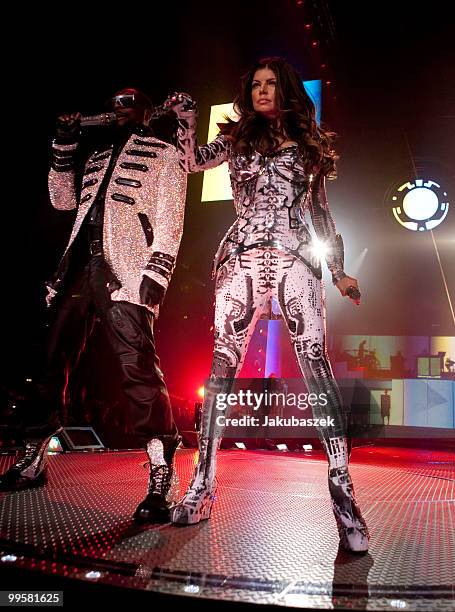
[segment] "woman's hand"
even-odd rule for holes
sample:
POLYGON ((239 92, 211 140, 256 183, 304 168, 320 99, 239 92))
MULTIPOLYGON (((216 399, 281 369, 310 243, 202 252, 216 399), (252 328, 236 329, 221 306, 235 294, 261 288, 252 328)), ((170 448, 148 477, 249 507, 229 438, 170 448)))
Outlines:
POLYGON ((177 116, 181 116, 188 112, 193 112, 197 110, 197 106, 195 101, 191 97, 189 94, 182 92, 176 92, 168 96, 163 105, 165 107, 175 112, 177 116))
POLYGON ((336 286, 339 290, 342 296, 347 296, 351 298, 358 306, 360 303, 360 293, 357 279, 349 276, 345 276, 336 283, 336 286), (349 295, 347 291, 351 288, 355 289, 354 296, 349 295))

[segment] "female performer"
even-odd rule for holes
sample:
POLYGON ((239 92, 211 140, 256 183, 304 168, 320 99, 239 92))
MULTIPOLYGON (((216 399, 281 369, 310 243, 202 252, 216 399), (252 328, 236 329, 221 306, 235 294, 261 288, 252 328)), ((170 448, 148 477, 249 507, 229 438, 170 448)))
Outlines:
POLYGON ((223 239, 215 257, 214 270, 216 275, 215 342, 211 373, 203 404, 199 442, 199 461, 187 493, 171 512, 172 522, 180 524, 193 524, 210 517, 216 486, 216 456, 223 430, 217 424, 216 393, 229 391, 232 380, 239 373, 257 320, 272 298, 277 299, 288 328, 301 371, 310 392, 326 394, 328 402, 325 407, 315 406, 312 413, 315 418, 332 417, 334 425, 317 428, 328 459, 328 484, 341 542, 350 551, 367 551, 369 537, 367 527, 356 502, 348 466, 349 452, 345 432, 340 392, 334 378, 326 351, 325 334, 325 309, 321 268, 305 218, 305 212, 309 210, 316 234, 328 249, 326 260, 333 282, 343 296, 349 295, 358 302, 360 296, 357 280, 344 274, 343 241, 336 231, 326 198, 325 179, 335 177, 336 155, 332 148, 332 134, 317 126, 314 107, 296 70, 282 58, 267 58, 258 62, 242 79, 240 92, 233 105, 240 119, 223 124, 220 135, 208 145, 198 147, 196 139, 197 107, 188 94, 175 94, 166 101, 179 117, 178 146, 180 163, 186 172, 198 172, 228 162, 237 218, 223 239))

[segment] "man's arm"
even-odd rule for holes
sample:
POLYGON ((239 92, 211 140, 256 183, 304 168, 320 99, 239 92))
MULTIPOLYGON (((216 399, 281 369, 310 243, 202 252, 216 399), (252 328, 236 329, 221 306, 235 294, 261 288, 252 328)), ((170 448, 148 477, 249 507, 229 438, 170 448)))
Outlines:
POLYGON ((161 169, 158 177, 158 200, 155 214, 153 252, 149 261, 142 273, 143 277, 140 291, 142 303, 151 304, 161 302, 168 287, 174 269, 183 231, 186 191, 186 175, 180 167, 176 151, 172 148, 167 154, 170 156, 161 169), (147 298, 147 292, 153 294, 147 298))
POLYGON ((79 120, 80 114, 76 113, 72 115, 64 115, 58 118, 56 137, 53 142, 52 147, 52 161, 48 179, 48 184, 50 199, 52 204, 56 209, 63 210, 74 210, 77 206, 77 199, 75 185, 75 164, 80 126, 79 120))

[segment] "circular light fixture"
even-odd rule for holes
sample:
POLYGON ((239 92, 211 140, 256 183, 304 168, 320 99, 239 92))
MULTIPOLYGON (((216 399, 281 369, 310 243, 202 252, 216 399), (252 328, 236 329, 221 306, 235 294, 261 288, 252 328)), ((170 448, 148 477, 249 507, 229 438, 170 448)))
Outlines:
POLYGON ((396 189, 392 196, 392 211, 395 218, 403 227, 412 231, 425 231, 433 229, 442 223, 448 214, 449 204, 447 200, 447 193, 439 184, 432 180, 419 179, 415 179, 404 183, 396 189))

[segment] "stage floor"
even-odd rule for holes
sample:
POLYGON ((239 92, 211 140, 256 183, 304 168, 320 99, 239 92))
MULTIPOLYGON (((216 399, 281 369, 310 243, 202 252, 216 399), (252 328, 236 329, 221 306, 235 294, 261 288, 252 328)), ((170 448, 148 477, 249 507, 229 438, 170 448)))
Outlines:
MULTIPOLYGON (((24 492, 0 494, 0 565, 7 565, 82 580, 189 597, 301 607, 370 609, 455 610, 455 457, 449 452, 367 446, 353 450, 351 468, 357 497, 372 536, 369 554, 358 556, 340 550, 336 526, 329 502, 325 460, 320 452, 296 453, 233 450, 219 452, 218 493, 211 520, 187 528, 164 525, 137 526, 129 518, 146 490, 145 454, 137 451, 63 454, 50 457, 50 478, 48 486, 24 492)), ((193 449, 178 449, 177 461, 181 490, 185 489, 197 456, 193 449)), ((14 458, 0 455, 0 472, 6 470, 14 458)))

